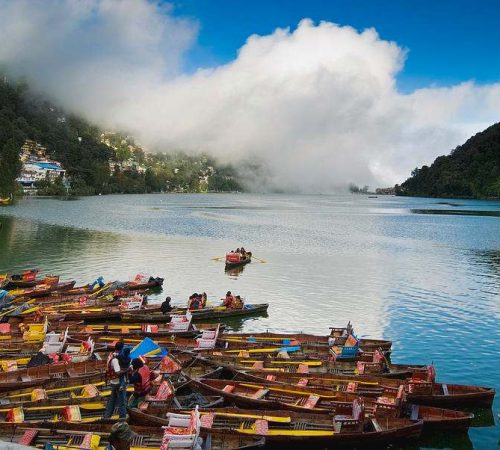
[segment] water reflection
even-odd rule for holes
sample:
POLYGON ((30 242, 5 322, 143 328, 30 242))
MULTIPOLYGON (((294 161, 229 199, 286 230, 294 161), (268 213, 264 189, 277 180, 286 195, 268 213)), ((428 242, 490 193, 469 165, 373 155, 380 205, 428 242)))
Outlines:
MULTIPOLYGON (((396 362, 437 363, 438 379, 450 382, 500 387, 500 362, 498 356, 500 301, 500 236, 497 219, 489 217, 441 214, 412 214, 411 210, 430 210, 441 200, 383 197, 368 199, 357 196, 254 196, 250 195, 184 196, 97 196, 72 202, 59 202, 52 200, 21 201, 4 213, 17 218, 0 217, 5 226, 0 231, 0 271, 37 266, 44 271, 61 273, 63 278, 76 277, 79 284, 101 275, 108 279, 127 278, 140 271, 165 278, 163 293, 154 295, 153 300, 171 296, 175 305, 184 305, 191 292, 207 291, 209 302, 216 305, 228 290, 245 298, 248 303, 270 303, 269 316, 232 319, 227 326, 234 331, 285 331, 326 333, 329 326, 343 326, 351 319, 359 334, 390 339, 394 342, 392 359, 396 362), (210 258, 242 243, 271 264, 252 263, 244 272, 227 274, 210 258)), ((492 448, 497 444, 499 427, 493 427, 491 411, 479 411, 469 436, 428 436, 406 448, 473 448, 492 448)), ((500 202, 465 201, 441 207, 437 210, 500 212, 500 202)), ((498 411, 500 404, 496 399, 493 410, 498 411)))
POLYGON ((245 269, 245 265, 241 265, 243 266, 229 267, 225 266, 225 268, 224 270, 226 274, 227 275, 235 278, 242 274, 245 269))

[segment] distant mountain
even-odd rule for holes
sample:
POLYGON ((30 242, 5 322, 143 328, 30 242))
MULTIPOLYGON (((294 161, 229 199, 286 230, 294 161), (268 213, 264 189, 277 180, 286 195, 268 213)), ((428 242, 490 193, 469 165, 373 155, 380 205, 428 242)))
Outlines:
POLYGON ((415 169, 407 180, 399 186, 395 186, 396 195, 440 197, 473 198, 500 198, 500 123, 496 123, 485 130, 468 139, 464 144, 454 149, 449 156, 439 156, 430 167, 425 165, 415 169))
MULTIPOLYGON (((15 180, 21 171, 20 150, 26 139, 34 141, 46 148, 48 157, 61 163, 69 179, 70 185, 69 194, 80 195, 119 193, 136 193, 172 191, 179 192, 242 191, 236 171, 232 166, 221 164, 206 155, 190 155, 166 149, 165 153, 146 153, 129 138, 118 133, 105 134, 99 127, 73 114, 69 114, 39 95, 33 94, 25 83, 10 80, 0 72, 0 198, 20 189, 15 180)), ((66 195, 66 190, 61 183, 40 182, 39 193, 50 195, 66 195)))

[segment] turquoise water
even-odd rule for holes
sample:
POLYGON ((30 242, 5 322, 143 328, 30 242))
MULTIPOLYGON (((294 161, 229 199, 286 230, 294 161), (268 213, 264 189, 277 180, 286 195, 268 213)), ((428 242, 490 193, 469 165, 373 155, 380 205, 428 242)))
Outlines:
MULTIPOLYGON (((195 291, 205 291, 214 303, 230 290, 247 298, 247 302, 270 302, 268 316, 232 322, 231 327, 236 330, 304 331, 325 334, 330 326, 342 326, 350 319, 360 335, 390 339, 394 342, 392 359, 396 362, 436 363, 439 380, 455 383, 478 384, 500 388, 500 202, 357 196, 220 195, 152 195, 91 197, 73 201, 36 198, 18 201, 15 206, 0 209, 0 272, 35 267, 84 283, 102 275, 109 279, 126 279, 140 271, 165 278, 163 295, 171 295, 175 303, 184 304, 188 296, 195 291), (266 263, 254 261, 238 274, 225 274, 223 262, 210 259, 242 245, 266 263)), ((500 402, 496 400, 492 411, 476 410, 477 419, 468 436, 429 435, 412 448, 490 449, 498 447, 500 402)))

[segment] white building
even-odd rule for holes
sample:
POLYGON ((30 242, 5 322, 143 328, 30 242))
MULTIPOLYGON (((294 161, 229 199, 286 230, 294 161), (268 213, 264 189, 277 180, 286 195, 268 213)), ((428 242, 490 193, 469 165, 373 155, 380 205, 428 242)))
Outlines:
POLYGON ((35 183, 38 181, 47 180, 53 181, 59 177, 65 177, 66 172, 62 167, 60 163, 46 160, 44 161, 28 161, 24 163, 20 175, 16 180, 22 185, 25 192, 30 192, 36 190, 35 183))

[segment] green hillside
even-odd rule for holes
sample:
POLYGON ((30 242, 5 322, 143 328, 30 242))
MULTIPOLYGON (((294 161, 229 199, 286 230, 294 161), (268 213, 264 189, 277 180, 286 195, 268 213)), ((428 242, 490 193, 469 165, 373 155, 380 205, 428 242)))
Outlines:
MULTIPOLYGON (((67 173, 70 183, 70 194, 83 195, 118 193, 136 193, 170 191, 190 192, 242 190, 232 166, 222 166, 206 155, 191 156, 178 151, 147 154, 128 137, 123 137, 118 133, 112 133, 120 145, 106 145, 102 140, 103 130, 79 117, 67 113, 40 96, 33 94, 25 83, 13 82, 0 74, 0 196, 19 190, 15 180, 21 169, 19 158, 20 149, 26 138, 35 141, 47 148, 49 158, 60 162, 67 173), (119 168, 125 157, 146 170, 141 172, 136 170, 134 165, 119 168), (122 142, 126 143, 128 147, 124 148, 122 142)), ((51 195, 67 194, 62 182, 57 184, 41 183, 39 193, 51 195)))
POLYGON ((500 122, 472 137, 463 144, 452 151, 450 155, 437 157, 431 166, 423 166, 414 170, 409 178, 403 184, 395 186, 396 195, 442 197, 471 198, 500 198, 500 122))

